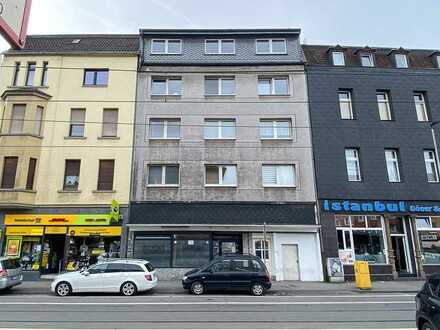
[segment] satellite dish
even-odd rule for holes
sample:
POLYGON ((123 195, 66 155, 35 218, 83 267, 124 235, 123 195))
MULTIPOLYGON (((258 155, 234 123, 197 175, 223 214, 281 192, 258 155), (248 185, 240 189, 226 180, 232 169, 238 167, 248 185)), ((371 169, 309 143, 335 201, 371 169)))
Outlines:
POLYGON ((9 42, 11 46, 18 48, 23 48, 25 44, 32 0, 0 0, 0 34, 9 42))

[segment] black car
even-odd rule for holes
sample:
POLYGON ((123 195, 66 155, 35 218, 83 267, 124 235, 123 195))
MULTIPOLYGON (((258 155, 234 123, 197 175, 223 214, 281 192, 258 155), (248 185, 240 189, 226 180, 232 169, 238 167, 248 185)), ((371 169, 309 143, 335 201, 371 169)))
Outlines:
POLYGON ((417 328, 420 330, 440 330, 440 274, 437 274, 430 277, 425 284, 416 297, 416 301, 417 311, 416 316, 417 328))
POLYGON ((265 265, 260 259, 255 256, 247 255, 228 255, 216 258, 208 264, 197 269, 192 270, 186 273, 182 281, 183 288, 197 295, 201 295, 208 290, 249 290, 252 295, 259 296, 264 295, 266 291, 271 288, 270 276, 265 265))

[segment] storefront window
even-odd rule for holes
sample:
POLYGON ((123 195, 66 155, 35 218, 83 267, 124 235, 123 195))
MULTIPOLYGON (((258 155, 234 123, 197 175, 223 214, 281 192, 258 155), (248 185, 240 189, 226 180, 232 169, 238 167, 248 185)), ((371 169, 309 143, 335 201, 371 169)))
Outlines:
POLYGON ((42 248, 41 243, 41 237, 24 237, 23 239, 21 253, 21 257, 20 261, 23 267, 23 270, 28 271, 33 271, 31 270, 39 271, 40 262, 41 248, 42 248))
POLYGON ((176 234, 174 239, 173 250, 173 267, 192 268, 199 267, 206 263, 210 260, 209 245, 209 234, 176 234))
POLYGON ((419 236, 420 244, 422 255, 422 262, 425 264, 440 264, 440 217, 430 217, 426 218, 417 218, 416 221, 419 236))
POLYGON ((380 216, 336 216, 335 222, 336 220, 339 254, 339 255, 343 263, 350 264, 356 260, 363 261, 367 261, 372 264, 381 264, 386 263, 386 258, 384 242, 384 233, 382 224, 382 220, 380 216), (344 226, 339 226, 339 224, 344 224, 344 226))
POLYGON ((134 257, 147 260, 155 267, 170 267, 171 263, 171 237, 167 236, 162 237, 136 237, 134 248, 134 257))

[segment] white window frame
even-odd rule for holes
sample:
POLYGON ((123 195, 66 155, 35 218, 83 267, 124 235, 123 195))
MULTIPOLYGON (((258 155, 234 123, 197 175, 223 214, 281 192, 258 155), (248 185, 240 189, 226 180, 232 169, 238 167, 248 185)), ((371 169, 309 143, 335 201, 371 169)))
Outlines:
POLYGON ((153 164, 148 164, 148 168, 146 182, 146 186, 149 187, 179 187, 180 185, 180 177, 181 173, 180 168, 180 164, 157 164, 151 163, 153 164), (166 167, 172 167, 170 166, 177 167, 178 167, 178 183, 176 184, 165 184, 166 180, 166 167), (161 184, 150 184, 149 182, 149 178, 150 168, 153 167, 159 167, 159 165, 162 169, 161 170, 161 184))
POLYGON ((174 118, 176 119, 170 118, 150 118, 149 121, 149 139, 152 140, 180 140, 181 138, 181 119, 179 118, 174 118), (160 137, 152 137, 151 134, 152 130, 151 129, 152 125, 152 121, 159 121, 163 122, 164 132, 164 136, 160 137), (168 123, 171 122, 176 122, 178 121, 179 123, 179 137, 168 137, 168 123))
POLYGON ((176 77, 152 77, 151 80, 151 95, 154 96, 172 96, 177 97, 182 96, 182 78, 176 77), (164 94, 157 94, 153 93, 153 85, 155 80, 165 80, 166 84, 166 93, 164 94), (170 94, 169 91, 169 81, 170 81, 173 80, 180 81, 181 86, 179 94, 170 94))
POLYGON ((265 77, 263 76, 258 78, 258 85, 260 81, 266 80, 270 80, 270 94, 259 94, 259 96, 289 96, 290 94, 290 80, 288 76, 284 77, 283 76, 275 77, 265 77), (279 94, 275 93, 275 81, 277 80, 287 80, 287 94, 279 94))
POLYGON ((437 67, 438 68, 440 69, 440 55, 438 55, 440 54, 436 55, 437 67))
POLYGON ((334 66, 346 66, 345 54, 344 51, 336 50, 334 51, 332 51, 332 61, 334 66), (340 64, 335 61, 336 55, 339 54, 341 55, 342 63, 340 64))
POLYGON ((217 81, 218 89, 218 93, 216 94, 211 94, 207 93, 206 88, 205 86, 205 95, 208 96, 235 96, 236 94, 236 84, 235 77, 215 77, 205 76, 205 83, 207 79, 208 80, 215 80, 217 81), (224 80, 230 80, 234 81, 234 93, 230 94, 224 94, 222 90, 222 81, 224 80))
POLYGON ((409 67, 408 59, 407 54, 396 54, 394 55, 396 68, 399 68, 404 69, 409 67), (399 66, 399 62, 398 59, 399 57, 403 59, 404 59, 404 61, 403 66, 399 66))
POLYGON ((217 123, 217 136, 213 138, 206 137, 204 133, 204 139, 207 140, 235 140, 236 138, 236 120, 227 118, 221 119, 212 119, 206 118, 204 121, 204 128, 205 130, 206 126, 214 128, 214 125, 209 125, 209 123, 217 123), (223 122, 233 122, 234 124, 234 137, 223 137, 222 134, 222 128, 226 126, 223 126, 223 122))
POLYGON ((284 38, 260 38, 262 39, 257 39, 255 40, 255 44, 256 54, 268 54, 283 55, 287 54, 287 40, 284 38), (274 52, 273 49, 273 41, 283 41, 285 50, 284 52, 274 52), (260 41, 269 41, 269 52, 259 52, 258 49, 258 42, 260 41))
POLYGON ((360 56, 361 63, 362 67, 374 67, 375 65, 374 61, 374 57, 372 53, 361 53, 360 56), (370 62, 369 65, 364 65, 363 58, 368 58, 370 62))
POLYGON ((426 101, 424 93, 418 92, 414 92, 413 95, 414 103, 416 111, 417 119, 420 122, 429 122, 429 118, 428 111, 426 103, 426 101), (425 118, 422 118, 419 116, 418 105, 422 107, 423 107, 423 112, 421 115, 425 118), (416 100, 416 96, 421 96, 422 100, 420 101, 416 100))
POLYGON ((362 174, 360 164, 359 149, 355 148, 346 148, 345 151, 346 168, 347 178, 349 182, 362 182, 362 174), (350 178, 348 165, 349 163, 349 161, 355 161, 357 166, 359 179, 355 180, 351 180, 350 178), (350 157, 348 157, 347 152, 348 151, 355 151, 355 156, 354 158, 350 157))
POLYGON ((233 164, 205 164, 204 179, 205 177, 205 187, 237 187, 238 183, 238 169, 237 165, 233 164), (235 184, 224 184, 223 182, 222 169, 224 167, 235 167, 235 184), (217 176, 218 174, 219 183, 217 184, 208 184, 207 181, 207 174, 206 176, 207 167, 217 167, 218 171, 217 176))
POLYGON ((389 93, 386 91, 377 91, 376 93, 376 97, 377 101, 378 105, 379 117, 381 121, 392 121, 392 116, 390 102, 389 93), (381 118, 380 104, 385 104, 387 111, 387 115, 388 119, 385 119, 381 118), (384 100, 379 100, 377 97, 378 95, 382 95, 384 96, 384 100))
POLYGON ((292 139, 292 121, 289 119, 268 119, 262 118, 264 119, 260 119, 259 123, 260 131, 260 139, 263 140, 288 140, 292 139), (272 127, 274 131, 274 137, 263 137, 261 134, 261 129, 263 128, 262 123, 265 122, 270 122, 272 123, 272 127), (278 123, 280 123, 281 122, 288 122, 289 126, 289 137, 278 137, 278 123))
POLYGON ((235 55, 236 49, 236 43, 235 39, 206 39, 205 42, 205 54, 210 55, 235 55), (217 43, 217 52, 213 53, 208 52, 207 46, 208 42, 213 42, 216 41, 217 43), (233 43, 233 52, 223 52, 223 42, 230 42, 232 41, 233 43))
MULTIPOLYGON (((440 232, 440 227, 433 227, 432 224, 432 218, 437 217, 439 216, 420 216, 416 217, 416 228, 418 236, 421 232, 440 232), (429 220, 429 225, 430 226, 421 228, 417 227, 417 220, 419 220, 420 219, 424 219, 429 220)), ((440 264, 430 263, 432 264, 424 263, 422 264, 425 265, 430 265, 437 266, 440 264)))
POLYGON ((439 169, 437 161, 437 156, 434 150, 424 150, 424 155, 425 169, 427 176, 428 182, 431 183, 439 183, 440 181, 439 173, 439 169), (434 165, 436 180, 429 180, 428 173, 428 163, 429 165, 433 164, 434 165), (433 157, 431 158, 426 156, 430 154, 432 154, 433 157))
POLYGON ((297 186, 297 166, 294 164, 262 164, 261 170, 262 176, 262 186, 266 188, 296 188, 297 186), (279 184, 280 180, 279 179, 279 170, 278 172, 279 167, 283 167, 281 166, 287 166, 292 167, 293 171, 292 170, 293 176, 293 185, 287 185, 279 184), (266 184, 264 183, 263 174, 263 170, 265 166, 270 167, 275 167, 277 184, 266 184))
MULTIPOLYGON (((385 263, 374 263, 374 265, 385 265, 389 264, 388 247, 385 230, 384 224, 384 220, 383 216, 380 216, 381 220, 381 228, 374 227, 370 228, 368 225, 368 216, 379 216, 377 215, 354 215, 357 216, 361 216, 365 217, 366 224, 366 228, 358 228, 352 226, 352 215, 342 215, 340 216, 345 216, 349 218, 349 227, 336 227, 336 231, 340 230, 343 231, 344 250, 340 250, 338 246, 338 251, 344 251, 351 252, 353 256, 353 261, 357 260, 356 259, 353 234, 353 231, 381 231, 384 245, 384 249, 385 263), (349 233, 351 248, 349 249, 346 248, 346 242, 345 231, 348 231, 349 233)), ((347 265, 351 265, 354 263, 344 263, 347 265)), ((335 220, 336 222, 336 217, 335 220)))
POLYGON ((150 54, 155 55, 181 55, 182 53, 183 43, 181 39, 151 39, 150 44, 150 54), (165 52, 154 52, 153 49, 153 43, 156 41, 165 41, 165 52), (171 40, 171 42, 178 41, 179 41, 180 45, 179 52, 175 53, 173 53, 169 52, 169 48, 168 45, 171 40))
POLYGON ((338 96, 339 108, 340 116, 342 120, 354 120, 354 115, 352 97, 352 92, 349 90, 338 90, 338 96), (348 118, 343 118, 342 111, 342 106, 343 102, 345 104, 346 102, 349 106, 350 110, 350 117, 348 118), (345 94, 348 95, 348 99, 341 100, 341 94, 345 94))
POLYGON ((400 183, 401 181, 399 158, 398 150, 394 149, 385 149, 385 157, 387 170, 388 180, 391 183, 400 183), (390 166, 392 166, 396 168, 397 172, 397 179, 395 180, 391 180, 390 175, 390 166))

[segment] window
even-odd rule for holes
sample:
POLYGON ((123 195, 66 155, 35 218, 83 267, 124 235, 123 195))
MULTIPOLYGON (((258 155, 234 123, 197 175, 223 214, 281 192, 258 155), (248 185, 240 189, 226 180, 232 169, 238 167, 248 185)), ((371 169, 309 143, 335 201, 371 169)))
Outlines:
POLYGON ((173 252, 174 250, 173 263, 172 267, 180 267, 184 268, 189 267, 199 267, 209 262, 210 258, 209 238, 209 234, 202 233, 198 234, 175 234, 173 243, 174 247, 173 252))
POLYGON ((390 105, 389 99, 388 92, 377 92, 376 96, 378 105, 379 113, 380 120, 385 121, 393 120, 392 119, 390 105))
POLYGON ((43 115, 44 108, 40 106, 37 106, 36 110, 35 117, 34 127, 33 134, 37 136, 41 136, 42 123, 43 115))
POLYGON ((234 95, 235 93, 235 78, 233 77, 226 77, 220 78, 210 77, 206 77, 205 80, 205 94, 208 95, 234 95))
POLYGON ((85 69, 84 74, 84 83, 83 81, 84 86, 108 86, 109 70, 107 69, 85 69))
POLYGON ((15 68, 12 82, 12 86, 17 86, 20 72, 20 68, 21 64, 20 62, 16 62, 15 64, 15 68))
POLYGON ((151 186, 167 186, 165 185, 175 186, 179 185, 179 165, 149 165, 148 170, 148 185, 151 186))
POLYGON ((80 166, 81 162, 80 160, 66 160, 65 163, 65 170, 64 179, 63 190, 66 191, 78 191, 79 185, 80 166))
POLYGON ((150 119, 150 131, 149 129, 151 139, 180 139, 180 123, 181 123, 180 119, 150 119))
POLYGON ((426 103, 425 101, 425 97, 423 93, 414 93, 414 99, 417 117, 418 121, 421 122, 425 122, 429 121, 426 103))
POLYGON ((396 68, 408 68, 407 54, 395 54, 395 60, 396 68))
POLYGON ((12 134, 19 134, 23 133, 24 120, 25 118, 26 105, 22 105, 14 104, 12 110, 11 120, 9 133, 12 134))
POLYGON ((255 255, 259 258, 263 260, 265 262, 269 260, 270 259, 269 246, 269 241, 260 240, 256 240, 254 243, 254 247, 255 255))
POLYGON ((350 181, 357 182, 361 181, 360 163, 359 160, 359 153, 358 149, 346 149, 345 151, 348 180, 350 181))
POLYGON ((205 43, 205 53, 208 54, 235 54, 235 40, 206 40, 205 43))
POLYGON ((47 86, 48 72, 48 62, 43 62, 42 72, 41 81, 41 86, 47 86))
POLYGON ((339 97, 339 102, 341 119, 348 120, 352 120, 354 119, 352 103, 351 92, 349 91, 344 90, 340 90, 338 93, 339 97))
POLYGON ((440 68, 440 55, 437 55, 436 57, 437 63, 437 67, 440 68))
POLYGON ((136 236, 134 247, 134 257, 141 259, 148 259, 148 261, 156 267, 171 267, 171 249, 172 245, 171 236, 165 236, 148 237, 136 236))
POLYGON ((36 168, 37 159, 33 158, 30 158, 29 162, 27 178, 26 185, 26 190, 33 190, 34 186, 34 183, 36 168))
POLYGON ((394 183, 401 182, 400 172, 399 167, 399 162, 398 151, 393 149, 388 149, 390 150, 385 150, 385 156, 387 169, 388 177, 389 182, 394 183))
POLYGON ((291 138, 291 121, 288 119, 268 120, 264 119, 260 121, 260 139, 287 139, 291 138))
POLYGON ((14 189, 18 162, 18 157, 4 157, 3 171, 2 176, 1 189, 14 189))
POLYGON ((232 271, 235 272, 243 272, 247 273, 252 272, 257 272, 262 271, 262 268, 258 262, 254 260, 250 259, 234 259, 232 262, 232 271))
POLYGON ((259 54, 286 54, 287 52, 286 41, 285 39, 260 39, 256 40, 256 53, 259 54))
POLYGON ((28 63, 26 79, 26 86, 33 86, 34 82, 36 67, 36 63, 32 62, 33 63, 28 63))
POLYGON ((237 186, 237 167, 234 165, 206 165, 205 170, 205 182, 206 186, 237 186))
POLYGON ((164 39, 160 40, 156 39, 151 41, 151 54, 181 54, 182 50, 182 41, 180 40, 168 40, 164 39))
POLYGON ((100 191, 112 191, 113 189, 114 171, 115 161, 113 160, 99 160, 99 168, 98 179, 97 190, 100 191))
POLYGON ((339 256, 344 264, 351 264, 355 261, 367 261, 371 264, 385 264, 387 261, 384 244, 384 232, 382 222, 382 218, 379 216, 348 216, 338 215, 334 217, 336 222, 339 252, 339 256), (344 226, 338 226, 342 223, 344 226))
POLYGON ((439 182, 439 178, 438 167, 435 151, 433 150, 425 150, 424 153, 424 157, 426 170, 428 181, 428 182, 435 183, 439 182))
POLYGON ((231 260, 224 260, 220 261, 211 265, 210 270, 213 273, 218 273, 231 272, 232 268, 232 264, 231 260))
POLYGON ((374 65, 373 54, 367 54, 363 53, 365 54, 361 54, 360 59, 361 57, 361 65, 364 67, 374 67, 374 65))
POLYGON ((70 122, 69 137, 84 137, 85 121, 85 109, 71 109, 71 117, 70 122))
POLYGON ((118 119, 118 109, 104 109, 103 112, 102 136, 103 137, 117 137, 118 119))
POLYGON ((425 264, 429 264, 436 265, 440 264, 440 217, 428 217, 426 218, 416 218, 416 224, 420 242, 422 254, 422 262, 425 264))
POLYGON ((167 95, 180 96, 181 94, 181 78, 153 78, 152 81, 152 95, 167 95))
POLYGON ((288 78, 286 77, 262 77, 258 79, 258 89, 259 95, 288 95, 289 93, 289 89, 288 78))
POLYGON ((336 66, 345 66, 345 57, 344 52, 340 51, 333 51, 332 53, 333 65, 336 66))
POLYGON ((217 120, 209 119, 205 119, 204 135, 205 139, 235 139, 236 135, 236 123, 234 119, 217 120))
POLYGON ((90 274, 98 274, 105 273, 107 268, 109 264, 105 263, 106 264, 99 264, 91 267, 87 270, 89 273, 90 274))
POLYGON ((295 187, 296 183, 295 166, 293 165, 262 165, 262 181, 264 187, 295 187))

